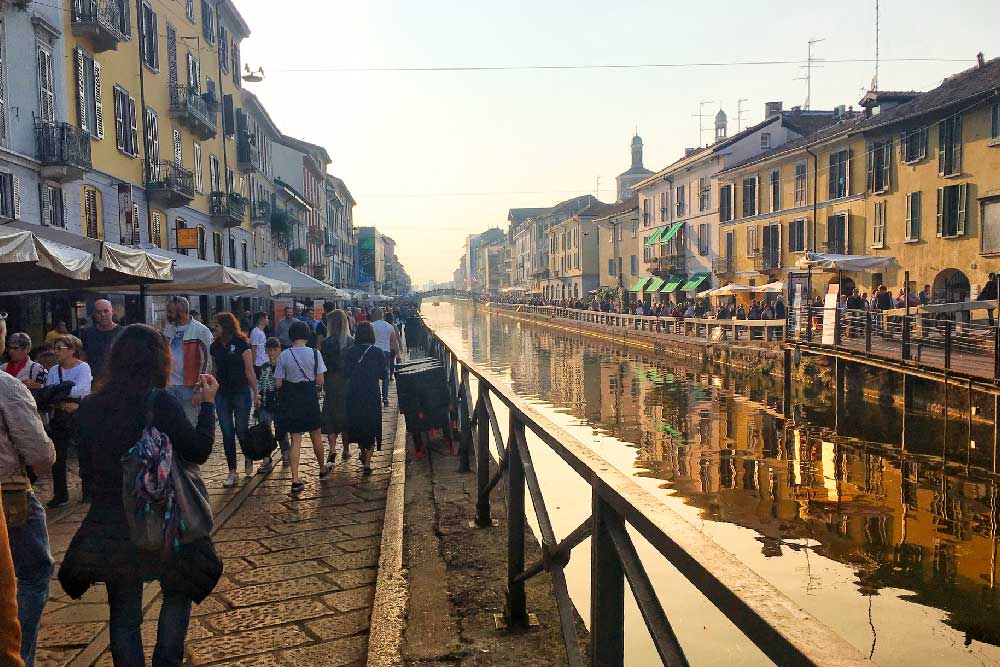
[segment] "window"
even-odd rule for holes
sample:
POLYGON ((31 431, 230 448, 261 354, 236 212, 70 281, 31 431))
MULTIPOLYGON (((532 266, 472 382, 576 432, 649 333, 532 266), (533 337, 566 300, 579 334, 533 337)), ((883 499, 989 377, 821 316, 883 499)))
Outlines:
POLYGON ((732 184, 729 184, 720 186, 720 198, 719 208, 720 220, 723 222, 727 222, 733 220, 732 192, 733 188, 732 184))
MULTIPOLYGON (((630 255, 630 272, 633 276, 639 274, 639 264, 637 255, 630 255)), ((619 257, 619 270, 621 267, 622 259, 619 257)))
POLYGON ((667 221, 668 217, 668 193, 666 191, 659 193, 660 205, 660 216, 659 220, 663 222, 667 221))
POLYGON ((217 192, 221 191, 221 185, 220 166, 219 159, 214 155, 210 155, 210 192, 217 192))
POLYGON ((967 196, 967 186, 965 183, 937 189, 937 236, 947 238, 965 235, 967 196))
POLYGON ((239 45, 234 36, 231 41, 230 53, 231 61, 232 79, 235 87, 239 88, 241 85, 240 58, 239 45))
POLYGON ((708 177, 701 177, 699 180, 699 211, 703 212, 708 211, 711 207, 711 179, 708 177))
POLYGON ((906 194, 906 211, 905 228, 904 232, 906 241, 914 241, 919 240, 921 231, 921 217, 922 201, 921 194, 919 191, 906 194))
POLYGON ((219 65, 223 73, 229 73, 229 38, 227 29, 220 22, 218 29, 218 51, 219 65))
POLYGON ((677 187, 675 191, 676 215, 680 217, 685 215, 686 207, 685 194, 686 188, 685 184, 677 187))
POLYGON ((149 228, 149 234, 150 242, 161 248, 165 247, 164 238, 165 234, 164 215, 160 210, 152 210, 150 215, 149 228))
POLYGON ((236 242, 234 237, 230 236, 229 239, 229 266, 232 268, 236 268, 236 242))
POLYGON ((707 223, 700 223, 698 229, 698 249, 699 255, 704 256, 709 254, 710 246, 710 225, 707 223))
POLYGON ((41 225, 65 228, 66 224, 63 192, 60 188, 48 185, 44 183, 39 183, 41 225))
POLYGON ((955 176, 961 174, 962 152, 962 129, 961 116, 956 115, 940 121, 939 126, 938 170, 940 176, 955 176))
POLYGON ((185 9, 185 15, 188 20, 194 23, 195 19, 195 5, 194 0, 186 0, 185 9))
POLYGON ((846 197, 850 193, 849 184, 849 173, 850 151, 846 149, 831 154, 829 160, 829 199, 836 199, 846 197))
MULTIPOLYGON (((633 219, 631 226, 631 238, 637 238, 638 232, 638 221, 633 219)), ((619 228, 619 240, 621 240, 621 236, 622 232, 619 228)))
POLYGON ((200 70, 200 61, 190 51, 186 55, 186 62, 187 84, 189 90, 196 92, 200 92, 200 83, 201 79, 200 70))
POLYGON ((746 229, 746 253, 747 257, 752 257, 758 250, 758 229, 757 225, 749 225, 746 229))
POLYGON ((994 102, 991 108, 991 131, 990 138, 995 142, 1000 140, 1000 102, 994 102))
POLYGON ((615 267, 615 262, 614 258, 609 258, 608 261, 608 275, 614 276, 615 270, 614 272, 615 267))
POLYGON ((650 223, 650 215, 649 210, 650 206, 649 202, 651 201, 647 198, 643 198, 642 209, 643 225, 647 227, 650 223))
POLYGON ((847 213, 837 213, 827 217, 827 252, 839 254, 849 254, 850 249, 849 240, 849 218, 847 213))
POLYGON ((890 186, 890 178, 892 147, 892 140, 874 142, 869 146, 867 156, 867 177, 869 192, 878 193, 886 192, 890 186))
POLYGON ((201 145, 196 142, 193 145, 193 156, 194 166, 193 172, 194 184, 196 192, 200 193, 204 193, 201 145))
POLYGON ((807 233, 807 221, 804 219, 797 219, 789 222, 788 249, 791 253, 805 252, 807 248, 807 243, 806 239, 807 233))
POLYGON ((114 91, 115 119, 116 145, 121 152, 132 157, 137 157, 138 151, 136 112, 136 104, 134 98, 130 97, 128 92, 119 86, 115 86, 114 91))
POLYGON ((874 208, 872 232, 872 248, 883 248, 885 244, 886 212, 886 200, 874 202, 874 208))
POLYGON ((82 232, 88 237, 99 240, 103 239, 103 231, 101 217, 100 194, 96 188, 84 185, 81 189, 81 220, 82 232))
POLYGON ((760 149, 767 149, 771 148, 771 133, 761 133, 760 138, 760 149))
POLYGON ((43 122, 53 122, 55 118, 55 91, 53 67, 51 50, 41 44, 37 44, 37 67, 39 98, 39 119, 43 122))
POLYGON ((8 172, 0 172, 0 217, 8 219, 20 219, 20 181, 18 177, 8 172))
POLYGON ((201 0, 201 12, 203 28, 203 35, 210 44, 215 44, 215 8, 206 0, 201 0))
POLYGON ((793 205, 796 207, 805 206, 807 203, 807 197, 808 175, 806 162, 800 162, 795 165, 794 184, 794 198, 793 205))
POLYGON ((982 204, 981 226, 982 224, 981 245, 981 252, 985 254, 988 253, 1000 253, 1000 201, 995 200, 985 201, 982 204))
POLYGON ((142 12, 140 26, 140 55, 144 64, 154 70, 158 70, 159 65, 158 56, 158 42, 157 17, 150 4, 144 2, 142 6, 142 12))
POLYGON ((182 148, 183 144, 181 131, 175 128, 172 132, 173 144, 173 156, 174 164, 178 166, 183 166, 183 152, 182 148))
POLYGON ((901 155, 903 162, 908 164, 918 162, 926 158, 928 132, 926 127, 905 132, 901 138, 901 155))
POLYGON ((755 175, 750 177, 744 178, 743 182, 742 193, 743 198, 742 207, 742 213, 743 217, 750 217, 758 214, 757 195, 757 187, 758 179, 755 175))
POLYGON ((147 106, 144 113, 144 126, 145 132, 144 139, 147 173, 147 182, 159 182, 161 177, 160 170, 159 136, 158 127, 158 117, 154 109, 147 106))
POLYGON ((213 244, 213 261, 218 264, 222 265, 224 264, 223 251, 223 238, 221 233, 217 232, 213 232, 212 236, 213 244))
POLYGON ((77 47, 75 54, 78 105, 77 106, 77 117, 79 127, 88 132, 94 137, 100 139, 104 137, 103 109, 101 91, 101 69, 99 64, 86 52, 77 47))
POLYGON ((207 237, 206 228, 202 225, 198 225, 197 229, 198 231, 198 258, 202 260, 207 260, 207 237))
POLYGON ((249 261, 248 244, 246 240, 241 241, 241 249, 242 269, 247 270, 249 266, 249 261))
MULTIPOLYGON (((185 220, 179 217, 175 219, 175 233, 174 240, 176 245, 177 236, 176 231, 177 230, 187 229, 187 225, 185 220)), ((177 248, 175 251, 181 254, 185 255, 189 255, 189 250, 177 248)))
POLYGON ((776 212, 781 209, 780 192, 780 169, 775 169, 770 172, 770 181, 769 185, 770 195, 770 212, 776 212))

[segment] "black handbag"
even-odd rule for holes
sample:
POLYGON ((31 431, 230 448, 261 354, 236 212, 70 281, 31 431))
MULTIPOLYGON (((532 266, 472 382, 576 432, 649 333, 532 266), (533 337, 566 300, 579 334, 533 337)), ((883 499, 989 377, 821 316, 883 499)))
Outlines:
POLYGON ((241 448, 245 457, 253 461, 261 460, 269 457, 279 445, 273 433, 270 423, 260 419, 259 413, 255 412, 255 423, 248 430, 246 437, 241 444, 241 448))

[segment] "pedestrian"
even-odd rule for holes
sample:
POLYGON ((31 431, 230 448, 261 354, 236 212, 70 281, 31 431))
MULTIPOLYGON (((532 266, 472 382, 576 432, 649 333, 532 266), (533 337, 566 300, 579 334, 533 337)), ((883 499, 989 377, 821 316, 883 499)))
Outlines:
MULTIPOLYGON (((79 406, 79 402, 91 393, 92 375, 89 365, 79 359, 83 344, 74 336, 68 334, 55 339, 53 347, 59 363, 49 371, 46 380, 46 386, 52 386, 65 382, 74 383, 67 399, 58 403, 54 408, 49 423, 50 436, 55 444, 56 458, 53 468, 53 496, 47 505, 50 509, 65 505, 69 499, 67 480, 67 457, 69 448, 73 445, 76 439, 76 412, 79 406)), ((80 449, 78 461, 84 503, 89 499, 89 463, 86 453, 80 449)))
MULTIPOLYGON (((983 301, 990 300, 997 300, 998 296, 997 281, 996 274, 990 271, 986 282, 979 292, 978 299, 983 301)), ((994 326, 994 308, 988 308, 987 310, 989 325, 994 326)))
POLYGON ((918 295, 919 305, 927 305, 931 303, 931 288, 929 284, 925 284, 922 289, 918 295))
POLYGON ((399 344, 394 327, 384 320, 383 310, 377 307, 371 311, 371 324, 375 334, 375 346, 382 352, 386 362, 383 371, 381 398, 384 406, 389 406, 389 397, 390 369, 393 360, 399 353, 399 344))
MULTIPOLYGON (((266 361, 261 370, 258 382, 258 388, 261 399, 261 406, 257 414, 261 422, 273 428, 273 432, 280 447, 283 465, 288 465, 289 461, 288 451, 290 447, 288 435, 282 427, 279 418, 280 413, 279 400, 274 374, 282 349, 280 340, 275 337, 270 337, 265 341, 266 361)), ((258 473, 265 473, 269 471, 271 466, 271 461, 270 457, 265 460, 258 473)))
POLYGON ((115 337, 119 331, 118 325, 114 322, 112 304, 107 299, 100 299, 95 302, 92 314, 94 325, 84 330, 82 340, 84 354, 83 358, 90 366, 95 378, 99 378, 103 371, 107 354, 115 337))
MULTIPOLYGON (((9 514, 12 520, 8 526, 6 540, 0 534, 0 571, 11 556, 16 580, 16 596, 3 582, 0 586, 5 601, 17 601, 16 612, 20 627, 20 657, 27 667, 34 666, 36 638, 41 615, 49 595, 49 585, 53 571, 53 561, 49 544, 45 511, 34 492, 26 468, 30 467, 37 479, 47 479, 56 457, 54 445, 46 433, 30 391, 13 373, 0 373, 0 487, 4 488, 2 522, 9 514)), ((0 636, 10 630, 0 620, 0 636)), ((4 652, 0 649, 0 664, 13 664, 3 660, 4 652)), ((0 355, 3 350, 2 332, 0 332, 0 355)), ((0 644, 8 642, 5 635, 0 644)))
POLYGON ((310 308, 304 315, 304 322, 309 326, 310 332, 310 337, 307 342, 307 346, 318 349, 318 346, 327 335, 327 329, 324 323, 316 317, 316 313, 314 308, 310 308))
POLYGON ((348 381, 346 411, 348 432, 350 441, 358 443, 361 453, 364 475, 371 475, 371 458, 374 447, 381 443, 382 429, 381 406, 379 402, 379 380, 385 376, 386 357, 376 345, 376 333, 372 323, 359 323, 354 344, 347 352, 344 362, 348 381))
POLYGON ((30 390, 38 390, 44 385, 48 370, 41 364, 30 359, 31 339, 26 333, 15 333, 8 338, 7 345, 10 360, 1 367, 3 372, 19 380, 30 390))
POLYGON ((256 375, 259 379, 262 367, 267 363, 266 341, 267 341, 266 329, 269 324, 269 319, 266 312, 257 312, 253 319, 254 323, 254 327, 249 336, 249 342, 251 346, 253 354, 253 363, 256 375))
POLYGON ((330 315, 328 328, 330 335, 321 342, 320 350, 326 369, 324 376, 324 400, 322 410, 322 432, 327 437, 329 448, 327 467, 331 468, 336 459, 338 433, 341 437, 343 460, 347 462, 349 455, 349 444, 346 420, 347 379, 344 369, 343 358, 348 348, 353 345, 354 339, 350 334, 347 316, 343 310, 334 310, 330 315))
POLYGON ((291 491, 293 495, 299 494, 304 488, 299 469, 301 441, 304 433, 309 434, 320 471, 319 476, 324 479, 328 472, 325 465, 321 426, 321 416, 316 387, 324 385, 325 364, 318 351, 306 346, 310 333, 309 326, 299 320, 289 326, 289 336, 293 345, 281 353, 275 372, 276 385, 279 392, 280 420, 283 429, 290 434, 291 442, 289 453, 292 480, 291 491))
POLYGON ((60 320, 56 322, 54 327, 46 335, 45 340, 45 344, 51 347, 55 342, 56 338, 67 334, 68 332, 67 326, 65 321, 60 320))
POLYGON ((200 403, 195 400, 195 388, 201 375, 210 373, 210 348, 213 341, 213 335, 206 325, 195 319, 191 314, 189 301, 185 297, 175 295, 167 303, 167 324, 163 333, 169 341, 172 365, 166 390, 174 396, 183 407, 190 423, 195 424, 199 416, 200 403))
MULTIPOLYGON (((237 480, 236 466, 237 462, 236 447, 237 437, 242 445, 246 440, 249 424, 251 409, 260 405, 256 374, 253 367, 253 356, 248 339, 241 329, 235 316, 227 311, 216 315, 220 330, 210 348, 219 389, 215 399, 217 415, 229 472, 223 486, 227 488, 234 486, 237 480)), ((253 460, 245 457, 245 473, 247 477, 254 475, 253 460)))
MULTIPOLYGON (((151 664, 181 666, 192 603, 201 603, 213 589, 222 573, 222 564, 208 536, 177 545, 166 553, 139 550, 131 540, 123 496, 123 456, 136 445, 147 426, 157 429, 170 442, 169 457, 160 462, 160 473, 169 476, 169 466, 182 461, 202 466, 211 454, 215 437, 215 398, 219 385, 211 375, 201 374, 198 383, 199 408, 196 426, 188 420, 183 404, 170 392, 164 390, 172 373, 170 340, 144 324, 125 326, 113 344, 108 359, 106 381, 80 405, 79 416, 81 446, 91 451, 94 464, 94 501, 71 542, 59 569, 59 583, 70 598, 80 599, 95 582, 105 584, 109 608, 109 643, 115 667, 141 667, 145 665, 141 626, 143 618, 143 583, 159 580, 161 597, 157 636, 151 664)), ((147 473, 140 481, 156 477, 147 473)), ((157 492, 144 486, 144 493, 157 492)))
POLYGON ((285 307, 283 312, 284 316, 277 324, 276 335, 279 339, 283 348, 291 347, 291 340, 288 335, 290 326, 295 320, 292 307, 285 307))

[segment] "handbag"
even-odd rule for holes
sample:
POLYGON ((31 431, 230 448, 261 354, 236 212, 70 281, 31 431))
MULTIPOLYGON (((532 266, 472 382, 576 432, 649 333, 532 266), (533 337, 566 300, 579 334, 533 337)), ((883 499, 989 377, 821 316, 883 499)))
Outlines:
POLYGON ((8 528, 19 528, 26 525, 30 511, 30 504, 29 500, 32 492, 31 483, 26 479, 21 480, 9 480, 0 485, 0 493, 3 513, 8 528))
POLYGON ((252 461, 256 461, 268 458, 277 447, 277 441, 268 422, 260 420, 259 412, 255 412, 255 424, 248 429, 247 434, 241 444, 241 448, 245 456, 252 461))

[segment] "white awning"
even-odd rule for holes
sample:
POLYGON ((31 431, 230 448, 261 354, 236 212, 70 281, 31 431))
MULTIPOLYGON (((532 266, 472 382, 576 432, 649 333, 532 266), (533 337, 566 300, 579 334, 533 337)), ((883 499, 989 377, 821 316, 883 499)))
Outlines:
POLYGON ((170 283, 147 286, 147 292, 152 293, 245 296, 252 295, 262 287, 257 276, 251 273, 228 267, 194 257, 158 248, 149 248, 147 252, 173 262, 174 279, 170 283))
POLYGON ((708 291, 708 296, 732 296, 738 293, 754 291, 755 288, 751 286, 735 283, 730 283, 725 286, 708 291))
POLYGON ((294 297, 301 297, 325 299, 344 299, 349 298, 345 293, 292 267, 285 262, 279 261, 274 261, 256 269, 255 272, 265 277, 278 280, 288 284, 290 289, 283 293, 294 297))
POLYGON ((796 267, 802 269, 812 268, 827 271, 868 271, 887 268, 895 264, 895 257, 815 253, 807 253, 796 262, 796 267))
POLYGON ((769 283, 765 285, 754 288, 754 291, 761 293, 772 294, 780 294, 784 293, 785 283, 782 281, 774 281, 776 282, 769 283))

